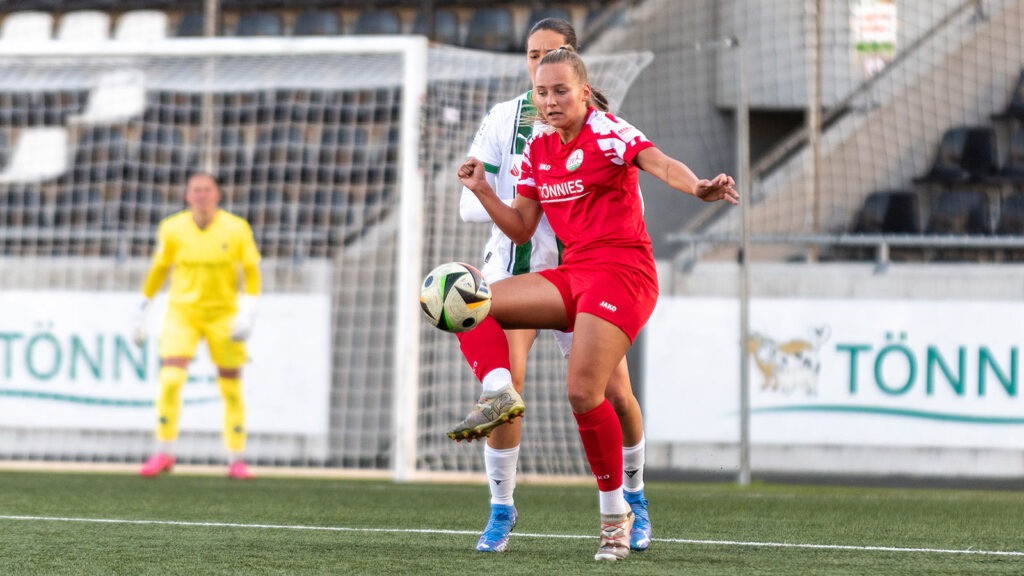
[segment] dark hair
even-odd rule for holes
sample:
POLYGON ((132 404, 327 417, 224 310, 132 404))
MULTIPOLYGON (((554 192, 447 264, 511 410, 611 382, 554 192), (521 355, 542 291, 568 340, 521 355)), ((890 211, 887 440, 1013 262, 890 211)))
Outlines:
MULTIPOLYGON (((585 64, 580 56, 574 50, 567 46, 563 46, 546 54, 541 60, 538 67, 547 64, 565 63, 571 67, 579 80, 583 83, 589 83, 588 75, 585 64)), ((590 104, 597 109, 604 112, 609 111, 608 98, 600 91, 591 85, 591 95, 590 104)))
POLYGON ((539 20, 532 26, 527 35, 527 40, 537 32, 543 30, 553 31, 561 35, 564 39, 564 45, 568 46, 578 52, 580 48, 576 32, 572 24, 566 20, 559 18, 550 17, 539 20))

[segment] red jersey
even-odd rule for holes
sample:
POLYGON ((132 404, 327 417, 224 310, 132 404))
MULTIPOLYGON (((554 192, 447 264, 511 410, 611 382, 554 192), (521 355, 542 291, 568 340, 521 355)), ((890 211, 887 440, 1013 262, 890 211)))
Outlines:
POLYGON ((563 144, 558 133, 551 129, 530 138, 524 153, 517 193, 539 202, 556 235, 566 245, 562 261, 567 264, 605 259, 622 247, 628 252, 639 251, 653 262, 651 243, 643 218, 643 206, 638 183, 638 169, 633 163, 635 156, 642 150, 653 145, 641 132, 630 124, 609 114, 590 108, 581 131, 572 141, 563 144))

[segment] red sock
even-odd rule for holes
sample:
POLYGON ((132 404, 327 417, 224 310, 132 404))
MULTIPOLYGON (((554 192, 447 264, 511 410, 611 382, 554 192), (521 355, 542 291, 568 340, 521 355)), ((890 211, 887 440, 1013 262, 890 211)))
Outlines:
POLYGON ((459 340, 462 352, 478 380, 482 380, 490 371, 499 368, 510 370, 509 352, 508 342, 503 330, 496 320, 488 316, 472 330, 456 334, 459 340))
POLYGON ((590 411, 583 414, 574 414, 578 425, 579 432, 587 458, 600 490, 605 492, 615 490, 622 486, 623 464, 622 445, 622 434, 619 420, 607 398, 602 404, 590 411))

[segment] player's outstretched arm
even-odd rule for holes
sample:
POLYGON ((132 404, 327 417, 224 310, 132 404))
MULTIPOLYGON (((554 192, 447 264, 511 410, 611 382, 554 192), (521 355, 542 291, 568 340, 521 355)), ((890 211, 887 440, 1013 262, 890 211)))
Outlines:
POLYGON ((505 204, 497 195, 485 177, 485 168, 482 162, 471 157, 459 167, 457 175, 464 186, 473 193, 501 231, 517 244, 523 244, 531 239, 542 215, 540 203, 517 196, 511 206, 505 204))
POLYGON ((725 174, 720 174, 711 180, 698 178, 692 170, 685 164, 666 155, 657 148, 652 146, 643 150, 636 155, 635 162, 637 166, 656 177, 675 189, 694 196, 707 202, 712 202, 723 200, 732 204, 739 204, 739 193, 734 189, 735 183, 733 178, 725 174))

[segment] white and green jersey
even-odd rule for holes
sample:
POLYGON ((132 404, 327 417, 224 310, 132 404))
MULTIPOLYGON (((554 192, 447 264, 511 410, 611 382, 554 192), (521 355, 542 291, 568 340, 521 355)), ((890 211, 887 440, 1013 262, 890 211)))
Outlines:
MULTIPOLYGON (((519 177, 522 154, 527 141, 541 124, 535 121, 536 115, 529 90, 519 97, 495 105, 484 119, 475 137, 468 155, 484 163, 488 182, 505 203, 511 205, 519 177)), ((532 239, 525 244, 517 246, 493 223, 491 235, 484 248, 481 271, 487 281, 493 283, 518 274, 552 268, 558 265, 561 247, 546 218, 542 217, 532 239)), ((466 222, 492 222, 490 217, 472 192, 463 187, 460 203, 460 216, 466 222)))

